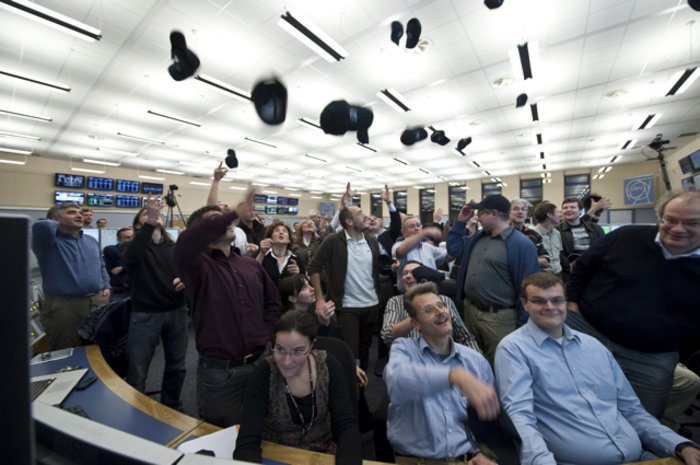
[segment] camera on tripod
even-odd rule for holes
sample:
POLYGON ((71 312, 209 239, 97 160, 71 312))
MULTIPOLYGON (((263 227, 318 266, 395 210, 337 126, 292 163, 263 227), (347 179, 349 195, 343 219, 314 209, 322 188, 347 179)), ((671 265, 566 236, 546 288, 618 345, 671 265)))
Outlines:
POLYGON ((177 205, 177 201, 175 197, 174 191, 178 190, 180 188, 175 184, 171 184, 170 186, 169 184, 169 189, 165 197, 165 201, 167 206, 172 208, 176 206, 177 205))
POLYGON ((671 142, 668 140, 663 140, 663 138, 662 134, 657 134, 657 135, 654 139, 648 146, 652 149, 658 151, 662 150, 664 145, 668 144, 671 142))

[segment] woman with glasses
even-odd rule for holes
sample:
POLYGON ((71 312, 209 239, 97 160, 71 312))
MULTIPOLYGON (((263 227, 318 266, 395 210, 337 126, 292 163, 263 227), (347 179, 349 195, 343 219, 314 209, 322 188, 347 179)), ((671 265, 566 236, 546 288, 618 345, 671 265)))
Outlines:
POLYGON ((264 363, 259 364, 249 382, 242 414, 242 420, 233 459, 262 463, 261 441, 264 440, 299 448, 336 455, 336 464, 354 465, 362 463, 362 449, 357 417, 354 411, 343 372, 338 360, 324 351, 312 349, 316 334, 316 322, 308 312, 301 310, 290 310, 282 315, 276 324, 271 357, 267 357, 264 363))

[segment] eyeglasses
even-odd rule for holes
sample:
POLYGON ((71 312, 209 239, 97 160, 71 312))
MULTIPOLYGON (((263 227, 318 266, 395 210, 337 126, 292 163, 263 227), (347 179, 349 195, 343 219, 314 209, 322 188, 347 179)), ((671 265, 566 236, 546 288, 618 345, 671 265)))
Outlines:
POLYGON ((427 306, 421 309, 420 309, 422 313, 427 314, 431 314, 437 310, 437 309, 442 310, 446 309, 446 304, 441 300, 436 303, 437 304, 429 305, 427 306))
POLYGON ((305 357, 311 349, 301 348, 296 348, 289 351, 277 346, 272 349, 273 356, 280 359, 284 359, 288 356, 294 359, 299 359, 305 357))
POLYGON ((663 216, 659 219, 661 223, 672 228, 680 224, 686 229, 696 229, 700 228, 700 220, 692 220, 682 221, 674 218, 663 216))
POLYGON ((525 300, 533 304, 538 306, 542 306, 549 302, 553 305, 561 305, 566 303, 566 299, 563 295, 550 298, 544 298, 540 297, 526 298, 525 300))

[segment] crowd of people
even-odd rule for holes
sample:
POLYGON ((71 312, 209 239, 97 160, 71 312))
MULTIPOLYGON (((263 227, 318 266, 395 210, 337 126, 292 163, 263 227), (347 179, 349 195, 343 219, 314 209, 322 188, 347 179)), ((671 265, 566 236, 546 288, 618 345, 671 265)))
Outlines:
POLYGON ((149 198, 129 227, 117 231, 118 244, 100 251, 96 240, 81 231, 92 218, 72 203, 55 206, 33 226, 32 247, 42 271, 44 294, 40 315, 51 350, 81 345, 76 327, 87 313, 103 305, 129 298, 131 313, 128 340, 128 383, 143 392, 154 349, 162 342, 165 357, 161 402, 180 410, 190 321, 198 356, 196 379, 198 416, 220 427, 241 424, 233 458, 260 463, 262 439, 336 455, 336 463, 362 463, 361 431, 367 431, 365 390, 372 340, 377 336, 388 398, 374 413, 376 459, 409 465, 463 463, 486 465, 505 461, 471 426, 473 420, 488 422, 510 420, 514 447, 522 464, 612 464, 633 462, 655 456, 677 456, 690 465, 700 465, 700 446, 670 429, 678 415, 700 391, 700 377, 679 362, 700 349, 700 315, 696 291, 700 282, 700 192, 672 193, 658 203, 658 226, 626 225, 606 234, 597 223, 599 213, 611 205, 607 199, 594 200, 583 216, 579 198, 566 198, 560 206, 544 200, 534 208, 525 200, 493 195, 465 204, 449 228, 439 221, 422 226, 420 218, 395 209, 387 186, 381 195, 388 211, 389 226, 352 203, 353 193, 349 184, 333 219, 313 215, 292 226, 278 220, 267 226, 255 215, 252 191, 233 209, 218 200, 218 186, 227 169, 218 166, 206 205, 192 213, 175 243, 166 232, 161 214, 163 199, 149 198), (318 337, 344 341, 352 368, 350 381, 341 355, 316 347, 318 337), (530 210, 537 224, 525 224, 530 210))

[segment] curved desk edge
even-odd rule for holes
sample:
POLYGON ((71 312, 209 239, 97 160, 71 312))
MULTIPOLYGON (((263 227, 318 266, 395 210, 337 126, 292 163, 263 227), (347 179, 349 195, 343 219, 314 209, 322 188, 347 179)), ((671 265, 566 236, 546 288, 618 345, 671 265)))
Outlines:
POLYGON ((187 437, 191 431, 198 427, 203 421, 191 417, 168 407, 154 400, 135 389, 127 383, 113 371, 104 358, 97 345, 85 346, 85 352, 91 369, 107 388, 130 405, 144 413, 184 432, 166 445, 173 447, 187 437))

